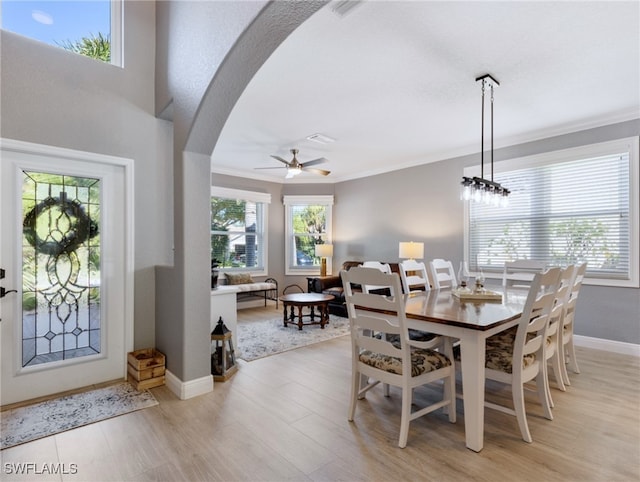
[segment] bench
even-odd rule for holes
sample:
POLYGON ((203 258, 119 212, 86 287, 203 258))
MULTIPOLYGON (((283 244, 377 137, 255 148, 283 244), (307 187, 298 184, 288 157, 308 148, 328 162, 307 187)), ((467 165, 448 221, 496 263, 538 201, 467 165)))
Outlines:
POLYGON ((276 302, 276 308, 278 308, 278 282, 273 278, 268 278, 262 282, 257 282, 237 284, 230 285, 228 284, 222 285, 219 287, 228 289, 233 288, 236 293, 237 303, 251 298, 259 298, 264 299, 265 307, 267 306, 267 300, 272 300, 276 302))

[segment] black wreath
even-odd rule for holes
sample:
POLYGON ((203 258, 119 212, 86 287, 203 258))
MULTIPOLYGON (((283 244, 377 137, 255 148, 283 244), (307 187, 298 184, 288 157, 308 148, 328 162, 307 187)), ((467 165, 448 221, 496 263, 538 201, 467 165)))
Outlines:
POLYGON ((92 238, 98 234, 98 226, 86 213, 82 205, 76 200, 70 201, 63 195, 57 198, 48 197, 28 212, 24 219, 23 226, 23 233, 29 244, 35 248, 38 252, 53 256, 57 256, 63 253, 69 254, 73 252, 88 239, 92 238), (69 230, 60 241, 45 241, 38 236, 36 228, 37 220, 39 216, 55 206, 71 218, 76 220, 71 225, 69 230))

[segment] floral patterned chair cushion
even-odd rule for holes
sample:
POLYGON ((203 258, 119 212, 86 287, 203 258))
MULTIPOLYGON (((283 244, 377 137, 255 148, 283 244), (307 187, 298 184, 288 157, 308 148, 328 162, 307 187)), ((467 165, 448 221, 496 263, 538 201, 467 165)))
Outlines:
MULTIPOLYGON (((492 369, 508 373, 512 373, 513 363, 513 348, 517 330, 517 326, 488 338, 486 342, 486 351, 485 364, 486 368, 492 369)), ((524 367, 529 366, 535 362, 535 354, 524 355, 524 367)))
MULTIPOLYGON (((434 350, 412 349, 411 352, 412 372, 412 376, 416 376, 451 365, 451 361, 444 355, 434 350)), ((368 350, 363 350, 359 356, 359 360, 363 363, 388 372, 402 375, 402 362, 400 358, 390 356, 372 352, 368 350)))

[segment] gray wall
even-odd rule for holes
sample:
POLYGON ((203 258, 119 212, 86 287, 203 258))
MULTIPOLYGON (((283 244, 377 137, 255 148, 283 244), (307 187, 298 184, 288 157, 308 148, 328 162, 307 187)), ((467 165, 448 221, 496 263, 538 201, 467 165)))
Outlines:
POLYGON ((124 45, 124 69, 84 57, 4 31, 0 31, 1 87, 0 95, 1 117, 0 136, 7 138, 134 159, 135 173, 135 275, 134 340, 135 348, 155 346, 155 304, 154 265, 172 263, 172 212, 173 208, 171 155, 172 145, 172 125, 154 118, 155 101, 152 87, 154 80, 155 1, 125 2, 124 45))

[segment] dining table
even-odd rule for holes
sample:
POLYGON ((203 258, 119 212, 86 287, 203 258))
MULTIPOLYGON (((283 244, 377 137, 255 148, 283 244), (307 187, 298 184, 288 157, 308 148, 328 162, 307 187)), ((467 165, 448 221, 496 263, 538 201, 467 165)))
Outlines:
POLYGON ((485 360, 486 338, 515 326, 521 317, 527 295, 527 290, 519 289, 495 289, 503 296, 498 300, 467 300, 453 289, 440 289, 406 295, 405 308, 408 327, 419 330, 450 337, 459 340, 462 383, 466 447, 478 453, 482 450, 484 441, 485 360))

